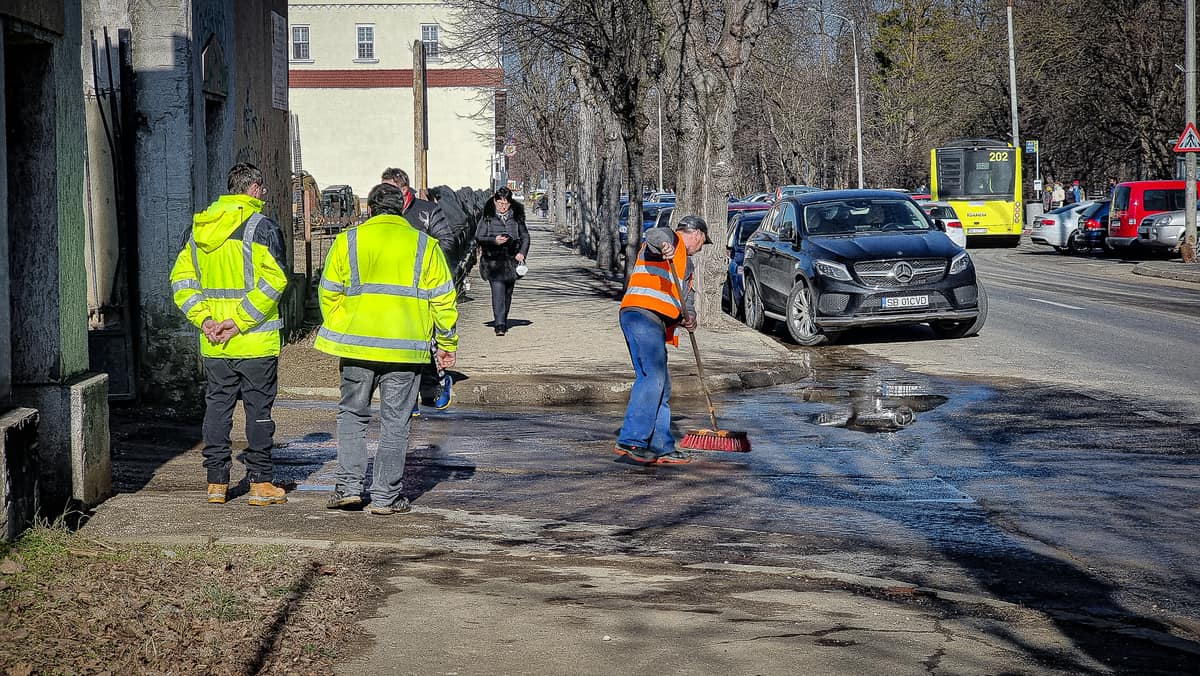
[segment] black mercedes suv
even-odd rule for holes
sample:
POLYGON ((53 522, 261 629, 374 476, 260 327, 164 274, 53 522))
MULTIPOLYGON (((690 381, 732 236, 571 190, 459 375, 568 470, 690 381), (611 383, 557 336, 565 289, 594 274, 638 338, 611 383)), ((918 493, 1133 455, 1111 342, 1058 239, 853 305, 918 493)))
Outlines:
POLYGON ((769 319, 782 321, 797 344, 812 346, 827 343, 845 329, 863 326, 926 323, 941 337, 963 337, 977 334, 986 320, 987 300, 969 255, 945 236, 943 223, 929 219, 911 198, 891 190, 842 190, 807 193, 783 198, 776 203, 746 245, 744 268, 744 308, 747 325, 761 330, 769 319))

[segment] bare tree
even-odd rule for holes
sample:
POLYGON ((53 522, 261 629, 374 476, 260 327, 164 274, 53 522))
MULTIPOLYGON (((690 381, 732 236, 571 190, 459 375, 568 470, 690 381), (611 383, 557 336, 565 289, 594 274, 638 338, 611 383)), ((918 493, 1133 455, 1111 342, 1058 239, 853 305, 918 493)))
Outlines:
MULTIPOLYGON (((599 113, 594 129, 601 139, 607 138, 614 122, 621 141, 624 170, 635 187, 630 190, 632 228, 640 228, 640 190, 642 166, 642 138, 647 122, 641 103, 658 67, 658 21, 650 0, 454 0, 466 17, 501 44, 533 43, 558 52, 569 61, 581 99, 581 130, 586 116, 599 113), (591 97, 584 90, 595 91, 591 97)), ((601 207, 599 199, 589 205, 580 199, 585 233, 595 226, 599 266, 614 269, 619 259, 612 244, 619 241, 616 209, 607 207, 595 212, 594 219, 583 210, 601 207)), ((589 193, 597 184, 610 187, 621 184, 610 168, 594 175, 596 183, 585 187, 589 193)), ((606 150, 593 155, 598 162, 613 155, 606 150)), ((580 172, 580 183, 589 180, 590 170, 580 172)), ((581 163, 593 153, 579 153, 581 163)), ((594 137, 581 131, 580 140, 594 137)))
MULTIPOLYGON (((700 214, 706 219, 713 241, 722 242, 726 237, 727 197, 732 191, 735 172, 734 133, 738 85, 747 67, 754 42, 765 28, 772 10, 778 6, 778 0, 662 0, 664 5, 666 75, 677 147, 689 149, 681 154, 676 178, 678 199, 673 218, 677 219, 686 214, 700 214)), ((715 283, 726 266, 723 248, 717 245, 702 255, 697 267, 700 296, 698 311, 706 318, 719 304, 719 285, 715 283)))

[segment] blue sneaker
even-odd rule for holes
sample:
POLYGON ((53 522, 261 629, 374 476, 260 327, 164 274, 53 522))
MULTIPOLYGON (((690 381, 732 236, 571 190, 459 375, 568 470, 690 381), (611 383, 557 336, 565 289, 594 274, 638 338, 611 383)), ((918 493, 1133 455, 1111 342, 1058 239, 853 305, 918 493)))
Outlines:
POLYGON ((439 386, 439 390, 437 396, 434 401, 434 407, 439 410, 443 410, 450 406, 452 399, 452 390, 453 380, 449 373, 443 375, 439 386))
POLYGON ((419 398, 414 404, 413 408, 410 414, 412 418, 421 417, 420 404, 419 398))

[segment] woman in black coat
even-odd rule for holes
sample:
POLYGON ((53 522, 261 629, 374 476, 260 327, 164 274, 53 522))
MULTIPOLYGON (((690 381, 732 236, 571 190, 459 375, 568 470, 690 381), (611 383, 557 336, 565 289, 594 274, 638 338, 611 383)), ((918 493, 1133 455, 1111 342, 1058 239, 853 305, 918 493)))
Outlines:
POLYGON ((526 225, 523 205, 513 200, 511 191, 506 187, 500 187, 485 205, 483 217, 477 228, 476 237, 481 249, 480 269, 482 278, 490 282, 491 289, 495 334, 502 337, 507 331, 508 313, 515 283, 518 278, 517 267, 524 264, 530 242, 526 225))

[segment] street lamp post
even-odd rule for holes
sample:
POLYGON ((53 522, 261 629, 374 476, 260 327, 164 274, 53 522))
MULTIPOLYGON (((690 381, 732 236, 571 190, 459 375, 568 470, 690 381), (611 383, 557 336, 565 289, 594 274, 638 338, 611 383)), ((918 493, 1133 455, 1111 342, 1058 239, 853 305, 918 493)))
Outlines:
POLYGON ((857 31, 856 22, 852 19, 820 7, 805 7, 806 10, 832 16, 849 24, 852 32, 852 40, 854 71, 855 93, 856 127, 857 169, 858 187, 861 190, 864 186, 864 174, 862 140, 862 124, 859 64, 859 58, 857 46, 857 31))

